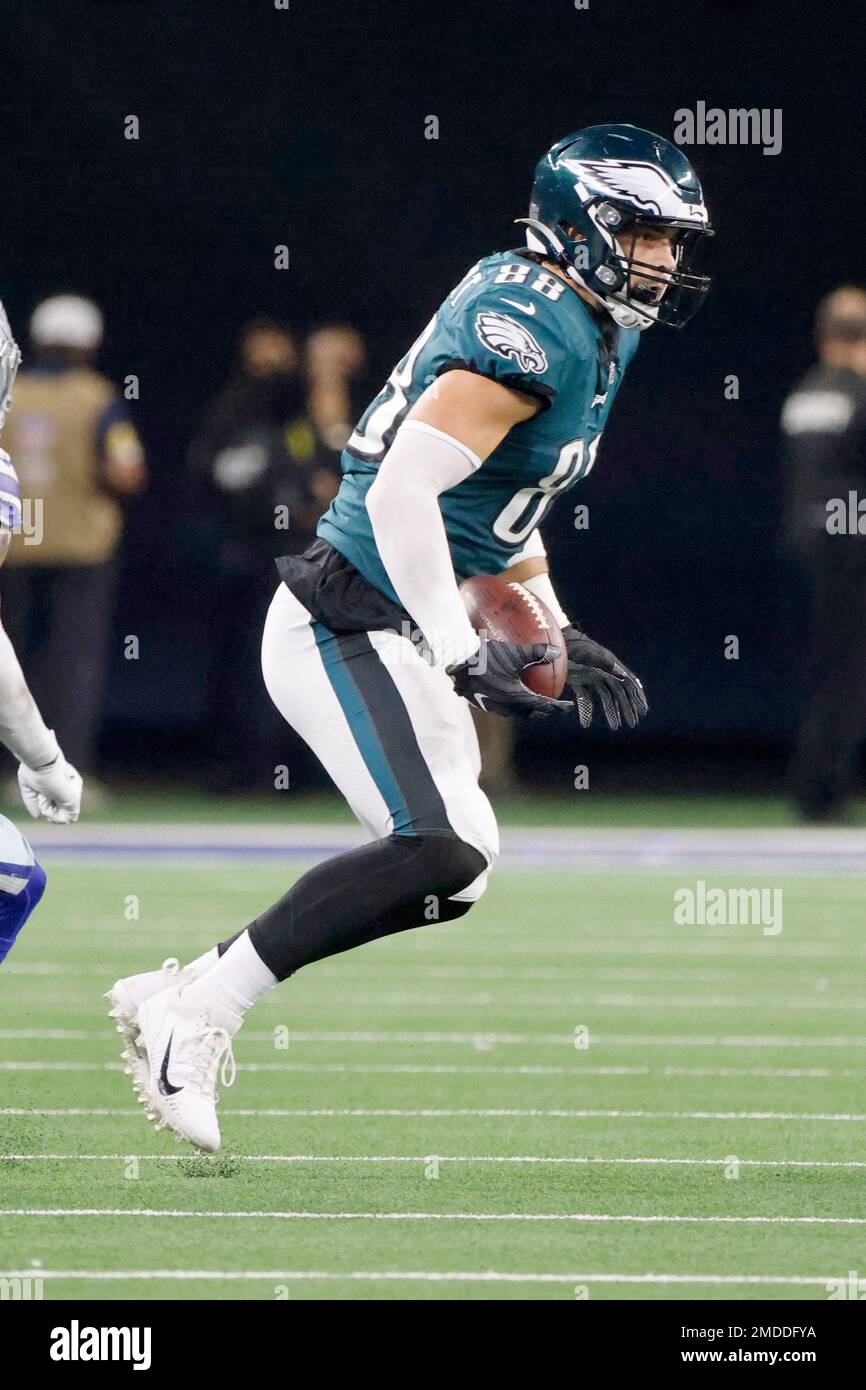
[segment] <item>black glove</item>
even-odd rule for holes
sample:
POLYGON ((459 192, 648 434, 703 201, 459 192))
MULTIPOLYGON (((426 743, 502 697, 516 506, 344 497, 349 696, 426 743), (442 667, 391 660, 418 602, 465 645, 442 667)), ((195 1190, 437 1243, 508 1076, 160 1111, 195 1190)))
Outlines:
POLYGON ((450 672, 457 692, 484 711, 505 716, 515 715, 526 716, 571 711, 573 707, 571 701, 550 699, 536 694, 522 683, 521 674, 525 666, 548 663, 556 657, 557 649, 546 643, 520 644, 492 639, 483 640, 478 654, 450 672))
POLYGON ((599 699, 609 726, 613 731, 620 728, 623 718, 630 728, 634 728, 641 717, 647 713, 648 706, 642 685, 638 677, 620 662, 612 652, 596 643, 575 627, 569 626, 562 630, 569 658, 569 684, 562 694, 570 694, 577 709, 582 727, 589 728, 593 715, 593 694, 599 699))

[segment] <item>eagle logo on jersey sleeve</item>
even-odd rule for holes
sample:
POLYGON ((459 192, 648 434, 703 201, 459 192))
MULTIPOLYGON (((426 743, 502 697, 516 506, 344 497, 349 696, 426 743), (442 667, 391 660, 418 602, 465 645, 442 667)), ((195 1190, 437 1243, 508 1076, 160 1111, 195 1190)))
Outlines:
POLYGON ((548 362, 546 354, 534 337, 523 325, 503 314, 491 311, 478 313, 475 322, 475 332, 481 342, 499 356, 514 361, 522 371, 540 374, 547 370, 548 362))

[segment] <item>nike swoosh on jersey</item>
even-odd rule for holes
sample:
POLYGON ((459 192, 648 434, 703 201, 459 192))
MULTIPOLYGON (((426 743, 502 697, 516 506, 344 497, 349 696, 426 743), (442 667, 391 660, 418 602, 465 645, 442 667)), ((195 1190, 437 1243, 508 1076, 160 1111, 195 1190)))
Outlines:
POLYGON ((178 1093, 184 1087, 178 1087, 171 1084, 168 1078, 168 1065, 173 1038, 173 1031, 169 1038, 167 1047, 162 1061, 158 1085, 161 1093, 166 1096, 178 1093))
POLYGON ((536 311, 535 305, 531 304, 521 304, 503 297, 503 302, 507 303, 512 306, 530 315, 535 315, 536 311))

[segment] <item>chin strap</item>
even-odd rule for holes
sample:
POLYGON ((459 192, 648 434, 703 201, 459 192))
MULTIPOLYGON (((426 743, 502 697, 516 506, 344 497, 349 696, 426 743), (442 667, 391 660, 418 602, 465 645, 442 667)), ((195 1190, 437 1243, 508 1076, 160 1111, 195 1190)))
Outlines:
POLYGON ((548 255, 557 263, 570 280, 591 296, 596 303, 613 318, 620 328, 641 331, 653 326, 657 319, 646 315, 626 302, 618 302, 611 296, 605 296, 588 286, 570 260, 561 241, 547 225, 533 217, 515 219, 515 223, 527 226, 527 244, 529 249, 548 255), (532 245, 533 236, 538 245, 532 245))
POLYGON ((565 247, 554 231, 537 219, 527 217, 515 219, 515 225, 525 225, 527 229, 526 237, 528 249, 537 253, 545 255, 554 260, 561 270, 590 294, 594 293, 583 282, 569 258, 565 247))

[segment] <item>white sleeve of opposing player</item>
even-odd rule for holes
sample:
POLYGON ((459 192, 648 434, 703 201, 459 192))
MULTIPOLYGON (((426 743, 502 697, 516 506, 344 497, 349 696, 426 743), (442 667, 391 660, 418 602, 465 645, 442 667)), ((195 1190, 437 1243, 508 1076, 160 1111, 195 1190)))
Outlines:
MULTIPOLYGON (((569 626, 571 622, 560 606, 548 572, 546 572, 520 582, 546 605, 561 628, 569 626)), ((509 568, 528 558, 546 558, 547 553, 539 529, 535 528, 522 548, 513 555, 508 564, 509 568)))
POLYGON ((54 733, 47 728, 27 685, 12 644, 0 622, 0 739, 19 761, 34 769, 45 767, 58 755, 58 745, 54 733))
POLYGON ((422 421, 409 420, 400 427, 367 494, 366 504, 379 554, 398 598, 426 638, 436 662, 449 667, 466 661, 477 652, 481 641, 469 622, 457 585, 438 498, 441 493, 465 480, 481 465, 481 459, 459 441, 422 421))

